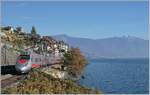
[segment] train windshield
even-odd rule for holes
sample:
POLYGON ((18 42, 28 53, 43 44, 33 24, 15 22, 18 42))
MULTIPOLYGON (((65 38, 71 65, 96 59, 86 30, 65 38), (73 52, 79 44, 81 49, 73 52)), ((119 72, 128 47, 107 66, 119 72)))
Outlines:
POLYGON ((18 63, 23 64, 25 64, 29 59, 30 61, 30 55, 20 55, 18 61, 18 63))
POLYGON ((30 56, 28 55, 20 55, 19 58, 20 60, 24 59, 25 60, 29 60, 30 58, 30 56))

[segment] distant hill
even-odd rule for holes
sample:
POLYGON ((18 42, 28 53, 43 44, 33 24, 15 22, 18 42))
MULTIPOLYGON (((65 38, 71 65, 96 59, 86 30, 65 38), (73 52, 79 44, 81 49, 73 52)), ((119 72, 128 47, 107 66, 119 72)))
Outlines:
POLYGON ((141 39, 136 37, 130 37, 132 36, 126 37, 116 37, 101 39, 92 39, 82 38, 72 37, 65 35, 56 35, 52 37, 57 40, 62 40, 67 43, 74 47, 79 47, 85 56, 89 58, 121 58, 148 58, 148 54, 149 50, 148 40, 141 39))

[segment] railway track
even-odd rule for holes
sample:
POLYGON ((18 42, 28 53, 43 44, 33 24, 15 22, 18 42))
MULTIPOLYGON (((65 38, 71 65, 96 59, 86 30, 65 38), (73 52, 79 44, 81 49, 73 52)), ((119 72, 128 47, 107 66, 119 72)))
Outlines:
MULTIPOLYGON (((18 73, 15 69, 15 65, 10 65, 12 66, 8 65, 10 66, 4 66, 0 67, 2 68, 1 72, 2 70, 2 75, 4 75, 4 76, 8 74, 13 75, 10 77, 5 79, 1 79, 1 86, 2 90, 4 88, 10 87, 12 84, 17 83, 18 80, 22 80, 26 78, 27 74, 23 74, 23 75, 18 74, 18 73)), ((39 69, 47 67, 54 65, 56 64, 49 64, 44 66, 43 66, 40 68, 39 69)), ((54 63, 58 64, 61 62, 57 61, 53 61, 54 63)))
POLYGON ((25 78, 27 76, 25 75, 15 75, 11 77, 3 80, 1 80, 1 88, 5 88, 13 84, 14 83, 15 83, 19 80, 21 80, 25 78))

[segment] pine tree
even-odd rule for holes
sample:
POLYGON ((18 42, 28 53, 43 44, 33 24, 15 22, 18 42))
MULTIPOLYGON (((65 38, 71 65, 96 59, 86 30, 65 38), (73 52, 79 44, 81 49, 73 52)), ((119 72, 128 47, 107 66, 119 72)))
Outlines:
POLYGON ((35 26, 32 26, 31 35, 32 35, 31 42, 33 45, 36 45, 37 40, 36 35, 37 34, 36 31, 35 26))
POLYGON ((34 35, 36 35, 36 30, 34 26, 32 26, 31 34, 34 35))

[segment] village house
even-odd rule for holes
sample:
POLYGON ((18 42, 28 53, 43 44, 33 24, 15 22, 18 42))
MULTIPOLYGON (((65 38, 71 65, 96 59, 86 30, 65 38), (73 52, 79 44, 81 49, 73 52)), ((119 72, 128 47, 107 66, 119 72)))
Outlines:
POLYGON ((22 33, 23 31, 22 27, 15 27, 17 28, 13 31, 16 32, 18 34, 22 33))
POLYGON ((3 29, 4 31, 12 34, 13 32, 14 34, 14 28, 12 26, 8 26, 6 27, 2 27, 2 31, 3 29))
POLYGON ((60 51, 65 52, 67 52, 69 48, 69 45, 63 42, 60 42, 59 45, 60 51))

